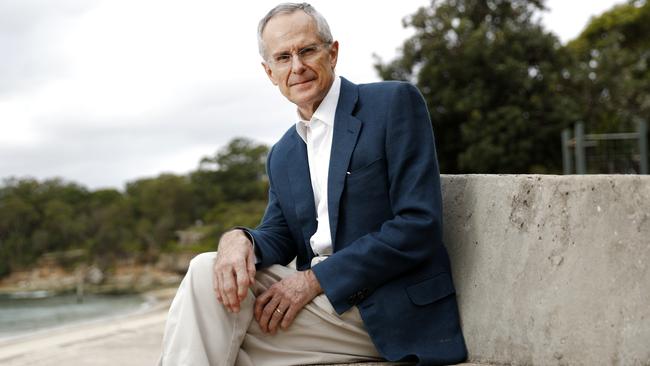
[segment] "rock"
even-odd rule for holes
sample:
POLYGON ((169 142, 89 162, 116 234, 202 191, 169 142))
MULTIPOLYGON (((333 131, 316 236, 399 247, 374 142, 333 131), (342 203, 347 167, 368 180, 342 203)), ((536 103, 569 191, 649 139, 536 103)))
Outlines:
POLYGON ((103 271, 96 266, 91 266, 86 273, 85 277, 85 281, 91 284, 96 285, 97 285, 103 282, 105 278, 103 271))

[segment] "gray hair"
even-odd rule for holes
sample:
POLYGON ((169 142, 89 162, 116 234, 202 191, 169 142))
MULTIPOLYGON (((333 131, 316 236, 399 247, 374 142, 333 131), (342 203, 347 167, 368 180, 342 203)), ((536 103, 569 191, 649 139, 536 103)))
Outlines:
POLYGON ((258 46, 260 55, 265 59, 265 52, 264 43, 262 38, 262 34, 268 22, 277 15, 282 14, 291 14, 300 10, 311 16, 316 23, 318 33, 321 41, 325 43, 333 43, 333 38, 329 26, 325 18, 311 5, 307 3, 281 3, 269 11, 260 21, 258 27, 258 46))

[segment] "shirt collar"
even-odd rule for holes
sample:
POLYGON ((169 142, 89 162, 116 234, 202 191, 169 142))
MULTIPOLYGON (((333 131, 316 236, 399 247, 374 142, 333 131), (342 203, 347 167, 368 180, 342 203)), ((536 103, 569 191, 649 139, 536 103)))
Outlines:
POLYGON ((334 123, 335 114, 339 99, 341 82, 340 77, 336 76, 329 91, 312 116, 310 121, 304 121, 297 110, 298 121, 296 124, 296 129, 301 138, 306 142, 306 128, 311 121, 318 120, 331 127, 334 123))

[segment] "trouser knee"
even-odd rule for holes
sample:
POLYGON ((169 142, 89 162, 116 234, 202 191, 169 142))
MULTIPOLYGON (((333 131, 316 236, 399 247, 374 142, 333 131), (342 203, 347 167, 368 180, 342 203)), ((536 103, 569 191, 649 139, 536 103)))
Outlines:
POLYGON ((206 277, 211 279, 215 260, 216 256, 216 252, 206 252, 197 255, 191 260, 188 269, 187 276, 202 278, 206 277))

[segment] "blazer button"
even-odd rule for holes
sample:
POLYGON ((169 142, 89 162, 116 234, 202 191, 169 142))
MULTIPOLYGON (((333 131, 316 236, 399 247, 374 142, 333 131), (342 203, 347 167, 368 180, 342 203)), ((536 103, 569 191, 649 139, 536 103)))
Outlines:
POLYGON ((366 288, 365 288, 360 291, 360 295, 361 299, 365 299, 368 295, 369 294, 369 290, 366 288))
POLYGON ((357 292, 351 295, 348 299, 348 303, 351 305, 355 305, 359 303, 361 301, 362 297, 363 296, 361 291, 357 291, 357 292))
POLYGON ((355 295, 352 295, 348 297, 347 302, 350 305, 354 305, 356 304, 356 300, 355 295))

